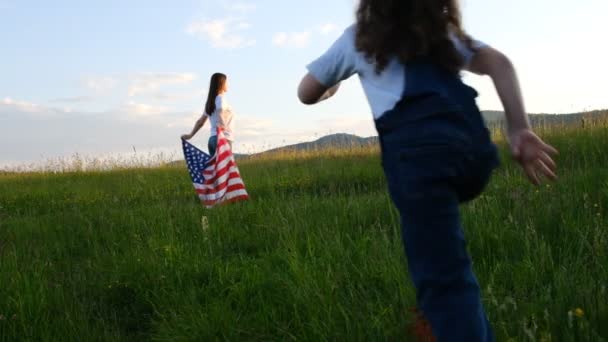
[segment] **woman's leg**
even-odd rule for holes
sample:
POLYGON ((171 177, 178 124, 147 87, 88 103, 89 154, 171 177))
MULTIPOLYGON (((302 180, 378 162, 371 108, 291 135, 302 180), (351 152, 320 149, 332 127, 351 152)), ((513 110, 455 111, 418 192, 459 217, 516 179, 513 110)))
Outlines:
POLYGON ((209 153, 211 156, 215 155, 216 150, 217 146, 217 136, 211 136, 208 141, 208 147, 209 153))

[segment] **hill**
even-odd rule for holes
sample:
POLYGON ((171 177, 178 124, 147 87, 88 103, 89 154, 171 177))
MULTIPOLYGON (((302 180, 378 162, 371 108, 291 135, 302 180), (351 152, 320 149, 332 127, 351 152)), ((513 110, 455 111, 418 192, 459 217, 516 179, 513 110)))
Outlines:
MULTIPOLYGON (((250 155, 250 157, 260 156, 270 153, 275 153, 299 151, 307 151, 320 150, 334 148, 353 148, 369 146, 377 144, 378 140, 377 136, 365 137, 360 137, 352 134, 342 133, 338 133, 325 136, 313 141, 294 144, 271 149, 266 151, 250 155)), ((608 110, 600 110, 591 112, 568 114, 529 114, 531 125, 536 126, 575 125, 581 126, 587 123, 591 124, 598 121, 608 121, 608 110)), ((505 123, 505 113, 502 111, 482 111, 483 117, 489 127, 501 129, 505 123)), ((241 159, 246 155, 240 155, 241 159)))
MULTIPOLYGON (((594 111, 568 114, 547 114, 543 113, 537 114, 529 114, 530 121, 533 127, 563 125, 571 126, 572 125, 583 126, 587 124, 593 124, 599 122, 604 122, 608 121, 608 110, 598 110, 594 111)), ((502 111, 483 111, 483 115, 489 127, 503 127, 505 123, 505 113, 502 111)))
POLYGON ((304 142, 275 148, 262 152, 250 155, 250 157, 258 156, 271 153, 275 153, 299 151, 310 151, 321 150, 331 148, 345 149, 352 148, 357 148, 369 146, 377 144, 378 140, 377 136, 367 137, 360 137, 352 134, 342 133, 338 133, 325 136, 310 142, 304 142))

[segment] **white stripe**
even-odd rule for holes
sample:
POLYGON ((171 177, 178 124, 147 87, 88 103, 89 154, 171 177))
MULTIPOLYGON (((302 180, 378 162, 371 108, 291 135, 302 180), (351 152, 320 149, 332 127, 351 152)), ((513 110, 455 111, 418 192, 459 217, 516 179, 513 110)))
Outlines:
POLYGON ((216 152, 216 155, 219 155, 231 149, 228 143, 224 143, 226 144, 221 144, 216 152))
POLYGON ((219 200, 226 194, 227 190, 227 188, 224 188, 224 189, 212 194, 199 194, 199 198, 204 201, 215 201, 219 200))
POLYGON ((248 195, 247 191, 244 189, 240 189, 238 190, 232 191, 227 194, 226 196, 226 200, 229 200, 239 196, 246 195, 248 195))
POLYGON ((236 173, 240 178, 240 175, 237 167, 236 166, 232 166, 228 171, 221 176, 217 178, 215 172, 214 174, 210 176, 204 177, 206 179, 211 179, 216 178, 213 183, 213 184, 217 184, 225 182, 230 176, 230 175, 236 173))
POLYGON ((234 159, 231 155, 231 157, 221 160, 217 165, 216 163, 216 170, 221 170, 227 166, 227 164, 234 160, 234 159))
MULTIPOLYGON (((195 184, 195 188, 198 190, 211 190, 215 188, 216 186, 215 184, 213 185, 199 184, 195 184)), ((235 178, 228 180, 228 186, 234 185, 237 184, 243 184, 242 178, 238 177, 240 178, 235 178)), ((225 179, 218 179, 218 182, 215 183, 222 183, 226 180, 225 179)), ((227 174, 219 178, 227 178, 230 174, 231 173, 227 173, 227 174)))
POLYGON ((204 201, 220 201, 220 204, 224 199, 231 199, 237 196, 242 195, 246 195, 247 193, 245 189, 240 189, 228 192, 226 188, 214 194, 201 194, 200 193, 199 198, 204 201))
POLYGON ((226 166, 230 161, 234 161, 234 160, 233 156, 229 156, 231 157, 222 160, 218 163, 215 163, 206 167, 203 171, 204 172, 211 172, 215 170, 220 170, 226 167, 226 166))
POLYGON ((248 195, 246 191, 247 190, 242 189, 242 190, 233 191, 229 193, 223 198, 217 201, 212 205, 206 205, 207 208, 211 208, 215 205, 221 204, 222 203, 228 200, 230 200, 237 197, 245 195, 248 195))
MULTIPOLYGON (((223 165, 222 169, 217 169, 213 166, 209 166, 208 168, 204 170, 202 175, 204 179, 215 178, 217 174, 221 172, 228 165, 223 165)), ((228 171, 229 172, 239 172, 237 166, 236 168, 236 164, 233 164, 228 171)))

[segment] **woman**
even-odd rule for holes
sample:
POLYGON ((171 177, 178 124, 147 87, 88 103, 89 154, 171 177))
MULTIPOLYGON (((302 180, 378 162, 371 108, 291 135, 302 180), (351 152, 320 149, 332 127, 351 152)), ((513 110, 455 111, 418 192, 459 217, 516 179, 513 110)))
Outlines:
POLYGON ((214 73, 211 78, 205 109, 203 114, 196 122, 191 133, 182 135, 182 139, 187 140, 191 139, 209 119, 211 127, 211 135, 208 141, 208 146, 209 152, 212 156, 215 154, 217 145, 217 127, 223 128, 223 132, 231 147, 234 140, 233 125, 233 114, 232 109, 225 95, 228 90, 228 85, 227 76, 221 73, 214 73))

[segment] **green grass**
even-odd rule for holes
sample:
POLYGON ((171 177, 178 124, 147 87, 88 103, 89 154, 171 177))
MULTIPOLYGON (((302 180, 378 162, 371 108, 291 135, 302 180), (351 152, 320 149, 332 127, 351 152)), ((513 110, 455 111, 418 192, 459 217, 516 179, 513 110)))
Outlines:
MULTIPOLYGON (((398 216, 389 201, 376 149, 282 155, 242 161, 239 166, 251 197, 250 201, 205 211, 197 200, 184 167, 97 172, 0 174, 0 341, 30 340, 35 341, 99 341, 312 340, 412 340, 408 330, 413 317, 409 310, 415 306, 414 292, 409 281, 399 235, 398 216)), ((549 129, 541 133, 560 150, 560 182, 536 188, 527 184, 519 170, 506 158, 482 197, 463 207, 463 218, 475 269, 483 288, 484 300, 499 341, 595 341, 608 340, 608 126, 583 129, 549 129), (579 307, 584 313, 581 318, 573 313, 579 307)))

